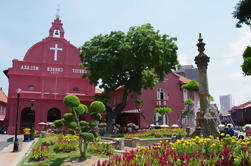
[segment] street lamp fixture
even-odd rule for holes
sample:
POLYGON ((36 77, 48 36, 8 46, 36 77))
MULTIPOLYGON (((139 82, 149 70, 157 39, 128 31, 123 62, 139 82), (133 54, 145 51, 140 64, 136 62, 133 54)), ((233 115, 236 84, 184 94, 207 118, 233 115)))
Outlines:
POLYGON ((19 144, 17 136, 18 124, 18 120, 19 110, 19 106, 20 96, 22 89, 18 88, 16 92, 17 94, 17 105, 16 120, 15 132, 15 136, 14 145, 13 152, 18 152, 19 150, 19 144))

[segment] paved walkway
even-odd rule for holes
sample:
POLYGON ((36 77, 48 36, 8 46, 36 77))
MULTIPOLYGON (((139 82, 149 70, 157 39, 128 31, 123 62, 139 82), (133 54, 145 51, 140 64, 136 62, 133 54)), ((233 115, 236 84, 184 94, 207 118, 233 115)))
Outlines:
POLYGON ((31 146, 32 146, 33 142, 23 142, 22 145, 21 151, 19 152, 12 152, 13 150, 13 146, 14 144, 12 143, 8 146, 4 148, 4 149, 0 151, 0 165, 3 166, 17 166, 19 163, 24 157, 28 151, 31 146))

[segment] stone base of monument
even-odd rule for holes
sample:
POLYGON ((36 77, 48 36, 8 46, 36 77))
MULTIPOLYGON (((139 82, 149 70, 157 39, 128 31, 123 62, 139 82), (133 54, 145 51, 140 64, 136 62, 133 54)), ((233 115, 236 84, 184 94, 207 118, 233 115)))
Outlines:
POLYGON ((191 135, 193 137, 197 136, 205 138, 205 137, 209 137, 211 135, 217 137, 221 134, 220 133, 218 127, 216 123, 216 119, 214 115, 214 113, 210 112, 204 113, 198 112, 197 114, 196 123, 196 127, 194 131, 191 135))

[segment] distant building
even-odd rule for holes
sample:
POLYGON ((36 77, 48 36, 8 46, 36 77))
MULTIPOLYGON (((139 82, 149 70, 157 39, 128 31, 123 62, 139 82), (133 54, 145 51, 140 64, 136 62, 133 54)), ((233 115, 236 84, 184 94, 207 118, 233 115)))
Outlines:
POLYGON ((7 97, 4 92, 2 88, 0 88, 0 134, 1 134, 5 131, 5 127, 3 122, 5 118, 6 112, 7 108, 6 110, 7 104, 7 97))
POLYGON ((246 124, 251 124, 251 101, 249 101, 245 103, 238 106, 237 106, 231 107, 233 108, 229 111, 231 114, 231 116, 235 124, 239 126, 242 126, 246 124))
POLYGON ((182 65, 179 69, 174 72, 176 73, 187 78, 191 80, 195 80, 199 82, 199 76, 198 69, 193 67, 193 65, 182 65))
POLYGON ((222 95, 224 96, 220 96, 220 111, 223 112, 229 111, 233 106, 233 102, 232 97, 231 95, 222 95))
MULTIPOLYGON (((117 120, 116 118, 116 123, 121 124, 121 126, 125 126, 129 123, 133 123, 137 125, 141 128, 147 127, 151 124, 160 125, 167 125, 171 126, 177 123, 179 127, 186 127, 195 128, 195 124, 196 114, 199 110, 199 96, 198 92, 189 91, 181 88, 181 85, 187 83, 192 80, 175 73, 166 74, 163 82, 159 82, 154 89, 143 89, 140 95, 133 94, 129 94, 127 104, 123 111, 119 114, 117 120), (191 98, 194 102, 193 107, 193 113, 189 116, 184 116, 182 115, 185 110, 184 102, 187 98, 191 98), (161 115, 154 112, 154 108, 162 106, 169 107, 174 111, 165 115, 161 115), (140 106, 138 108, 135 102, 136 99, 141 99, 145 102, 140 106)), ((122 88, 118 88, 112 95, 112 105, 117 105, 120 101, 122 94, 122 88)))

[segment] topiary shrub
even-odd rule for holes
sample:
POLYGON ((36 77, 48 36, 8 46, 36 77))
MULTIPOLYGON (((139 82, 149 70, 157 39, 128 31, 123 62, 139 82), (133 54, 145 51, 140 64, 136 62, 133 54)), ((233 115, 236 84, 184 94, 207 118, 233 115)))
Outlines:
POLYGON ((195 92, 199 91, 199 83, 197 81, 193 80, 191 80, 191 81, 187 83, 182 85, 181 88, 191 91, 197 91, 195 92))
POLYGON ((78 107, 80 105, 80 101, 78 97, 74 95, 68 95, 66 96, 65 96, 63 101, 66 106, 73 108, 74 107, 78 107))
MULTIPOLYGON (((92 141, 98 136, 94 128, 97 125, 96 122, 92 122, 88 123, 85 121, 80 121, 80 116, 86 114, 88 109, 87 110, 87 106, 80 104, 80 101, 78 97, 74 95, 66 95, 64 99, 64 104, 67 106, 71 108, 71 113, 67 113, 63 116, 64 118, 60 121, 58 120, 53 123, 59 124, 56 126, 62 126, 61 122, 69 128, 68 132, 74 133, 78 136, 79 146, 80 156, 80 160, 84 160, 86 159, 86 155, 87 147, 89 142, 92 141)), ((99 114, 105 111, 105 107, 103 103, 99 101, 96 101, 92 102, 90 107, 92 112, 91 116, 93 120, 99 120, 103 117, 99 114)), ((58 145, 57 149, 63 148, 65 148, 59 145, 58 145)))
POLYGON ((193 104, 194 101, 190 98, 187 98, 184 102, 185 105, 189 105, 193 104))
POLYGON ((79 106, 74 108, 74 109, 78 116, 85 114, 86 114, 88 109, 87 106, 83 105, 85 104, 80 104, 79 106))
POLYGON ((94 140, 95 138, 93 134, 93 133, 86 132, 82 132, 80 135, 85 141, 90 142, 94 140))
POLYGON ((102 115, 99 113, 91 113, 92 120, 93 119, 98 121, 102 119, 102 115))
POLYGON ((172 109, 168 107, 156 107, 154 110, 155 112, 161 114, 161 115, 165 115, 173 111, 172 110, 172 109))
POLYGON ((92 102, 90 106, 90 110, 95 113, 101 113, 105 111, 105 105, 100 101, 95 101, 93 102, 92 102))

